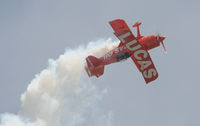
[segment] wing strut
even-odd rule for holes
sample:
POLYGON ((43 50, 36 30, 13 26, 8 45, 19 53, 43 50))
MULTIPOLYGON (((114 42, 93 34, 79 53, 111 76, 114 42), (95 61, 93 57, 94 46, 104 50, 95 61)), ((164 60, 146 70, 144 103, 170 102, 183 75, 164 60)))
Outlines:
POLYGON ((133 27, 137 27, 137 37, 140 38, 141 36, 139 27, 141 24, 141 22, 137 22, 131 27, 135 28, 133 27))

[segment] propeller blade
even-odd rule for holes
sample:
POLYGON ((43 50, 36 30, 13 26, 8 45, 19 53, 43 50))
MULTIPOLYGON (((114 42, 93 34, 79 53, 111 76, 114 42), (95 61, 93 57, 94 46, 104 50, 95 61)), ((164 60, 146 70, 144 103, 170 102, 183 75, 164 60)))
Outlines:
POLYGON ((162 40, 161 43, 165 52, 167 52, 166 48, 162 40))

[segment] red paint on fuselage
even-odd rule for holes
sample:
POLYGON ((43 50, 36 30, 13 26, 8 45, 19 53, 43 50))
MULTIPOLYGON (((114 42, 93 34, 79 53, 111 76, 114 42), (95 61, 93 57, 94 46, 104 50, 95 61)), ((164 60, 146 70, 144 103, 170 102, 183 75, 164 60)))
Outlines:
MULTIPOLYGON (((126 53, 124 52, 128 52, 131 55, 134 53, 130 51, 126 48, 126 45, 122 45, 122 46, 115 48, 109 52, 104 55, 105 56, 100 57, 100 58, 102 61, 101 65, 107 65, 113 63, 118 62, 116 58, 118 56, 121 54, 126 53)), ((160 39, 156 39, 158 38, 158 35, 151 35, 147 36, 143 36, 145 37, 141 36, 140 38, 137 38, 137 40, 146 50, 150 50, 154 48, 159 46, 161 41, 162 41, 166 38, 164 36, 160 36, 160 39)))
POLYGON ((141 45, 146 49, 149 50, 159 46, 160 45, 160 41, 157 40, 157 35, 149 35, 151 36, 146 36, 141 38, 138 40, 141 45))

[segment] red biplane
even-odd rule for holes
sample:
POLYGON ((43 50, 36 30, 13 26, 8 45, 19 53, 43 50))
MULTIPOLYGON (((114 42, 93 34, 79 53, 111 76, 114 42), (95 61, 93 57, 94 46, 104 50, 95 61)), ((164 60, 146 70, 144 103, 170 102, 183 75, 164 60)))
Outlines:
POLYGON ((85 66, 85 69, 88 74, 89 77, 94 76, 98 77, 104 74, 104 66, 112 63, 119 62, 130 57, 134 62, 139 70, 142 74, 145 81, 148 83, 154 80, 158 77, 158 73, 154 65, 148 52, 148 50, 150 50, 154 48, 159 46, 161 42, 165 52, 166 50, 163 41, 165 38, 165 36, 153 35, 145 36, 141 36, 140 33, 139 27, 141 24, 141 22, 136 22, 133 26, 133 28, 137 27, 137 37, 135 37, 124 20, 120 19, 119 19, 109 22, 109 23, 113 29, 116 36, 120 41, 119 45, 115 48, 103 56, 99 58, 97 58, 93 56, 89 56, 86 58, 87 66, 85 66))

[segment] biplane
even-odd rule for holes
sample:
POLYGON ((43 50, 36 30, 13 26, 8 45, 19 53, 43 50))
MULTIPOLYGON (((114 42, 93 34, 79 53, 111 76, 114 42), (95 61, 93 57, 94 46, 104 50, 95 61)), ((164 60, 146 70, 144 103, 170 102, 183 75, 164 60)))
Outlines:
POLYGON ((141 24, 141 22, 136 22, 133 26, 133 28, 137 28, 137 37, 135 37, 124 20, 120 19, 115 20, 109 22, 109 23, 114 31, 115 36, 120 40, 120 42, 118 46, 107 53, 103 56, 98 58, 94 56, 89 55, 86 59, 86 63, 88 64, 84 67, 89 77, 94 76, 98 77, 104 74, 104 66, 117 62, 119 62, 130 57, 136 65, 139 71, 141 72, 146 84, 158 78, 158 73, 148 52, 150 50, 161 45, 162 45, 163 48, 165 52, 166 50, 165 46, 163 42, 165 38, 165 36, 156 35, 142 36, 141 36, 139 27, 141 24))

